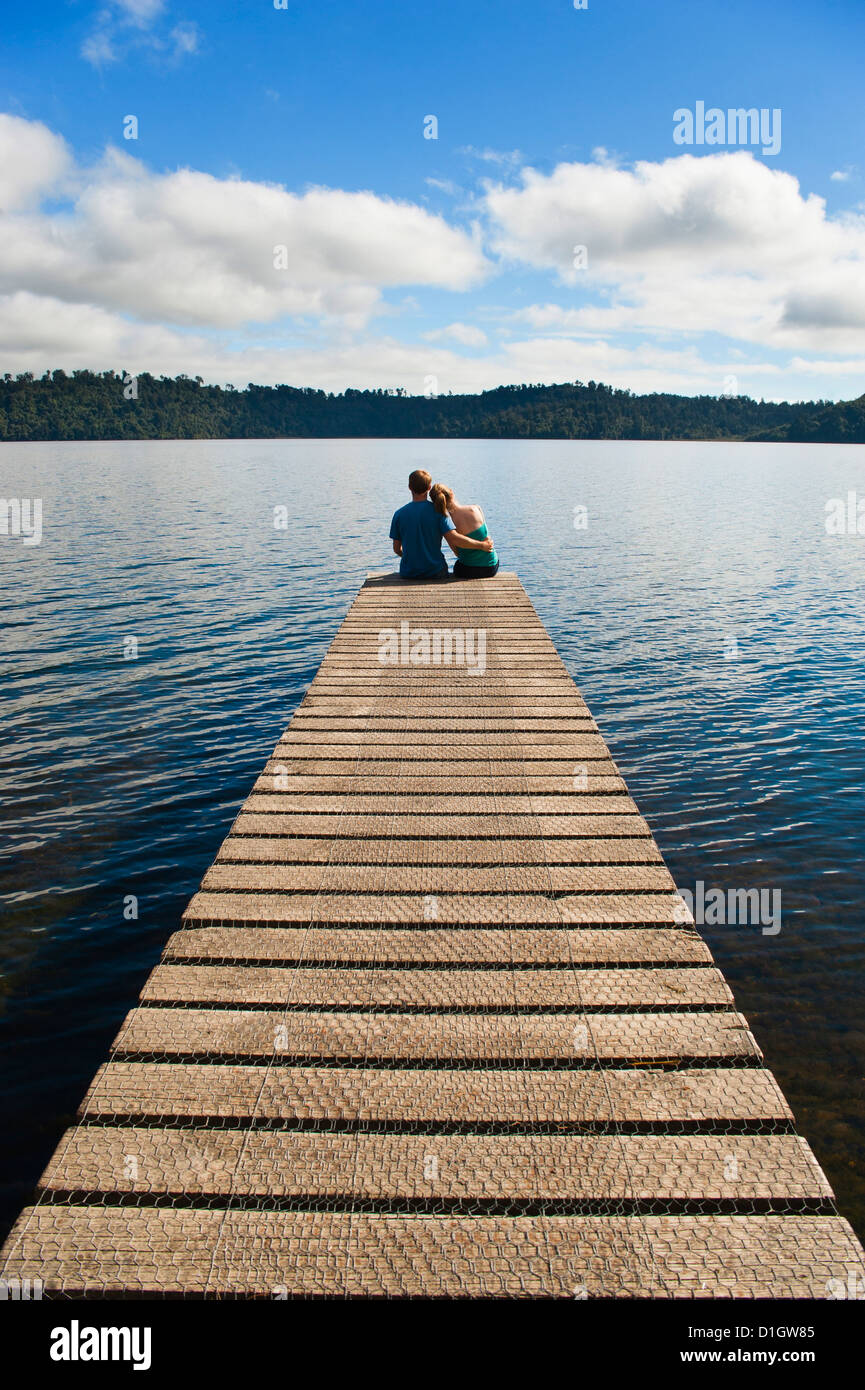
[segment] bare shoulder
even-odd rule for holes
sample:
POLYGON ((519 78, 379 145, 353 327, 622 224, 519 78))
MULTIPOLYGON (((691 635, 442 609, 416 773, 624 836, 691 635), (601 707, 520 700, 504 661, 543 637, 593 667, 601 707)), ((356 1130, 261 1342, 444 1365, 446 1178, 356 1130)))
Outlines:
POLYGON ((460 524, 467 529, 474 529, 484 523, 484 517, 482 509, 478 505, 464 505, 459 508, 459 514, 460 524))

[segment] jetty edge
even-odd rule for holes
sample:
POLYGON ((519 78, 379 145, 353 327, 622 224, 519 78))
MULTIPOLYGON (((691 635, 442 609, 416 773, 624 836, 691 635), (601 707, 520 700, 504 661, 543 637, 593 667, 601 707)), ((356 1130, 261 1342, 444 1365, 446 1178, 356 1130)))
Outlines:
POLYGON ((61 1297, 340 1298, 840 1298, 865 1285, 864 1255, 709 951, 683 908, 660 852, 587 707, 515 574, 489 580, 407 585, 373 575, 362 586, 306 693, 124 1024, 0 1256, 2 1287, 61 1297))

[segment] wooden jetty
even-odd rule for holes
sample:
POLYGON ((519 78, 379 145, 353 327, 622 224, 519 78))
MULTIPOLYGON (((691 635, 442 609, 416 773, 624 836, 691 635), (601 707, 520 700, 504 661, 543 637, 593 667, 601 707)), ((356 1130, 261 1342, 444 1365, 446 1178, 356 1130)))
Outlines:
POLYGON ((862 1247, 835 1208, 831 1191, 703 940, 682 914, 671 876, 591 716, 515 574, 481 582, 405 585, 374 577, 363 585, 309 689, 143 990, 42 1178, 36 1203, 22 1213, 1 1254, 3 1279, 42 1281, 45 1296, 342 1297, 835 1297, 865 1276, 862 1247))

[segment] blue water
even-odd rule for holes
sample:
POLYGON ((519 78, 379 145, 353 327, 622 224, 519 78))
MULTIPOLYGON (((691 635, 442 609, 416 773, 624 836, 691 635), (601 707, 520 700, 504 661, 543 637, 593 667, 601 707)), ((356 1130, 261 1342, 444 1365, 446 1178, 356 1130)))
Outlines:
POLYGON ((365 572, 393 566, 387 526, 412 468, 423 467, 484 508, 503 566, 518 573, 593 711, 679 885, 781 889, 784 919, 777 937, 739 926, 704 932, 838 1195, 841 1208, 865 1234, 863 1059, 865 820, 865 538, 825 534, 825 503, 865 487, 865 448, 776 445, 338 440, 0 445, 0 496, 42 497, 44 538, 38 547, 0 536, 2 604, 2 1007, 2 1218, 14 1219, 273 745, 287 723, 365 572), (138 920, 124 919, 124 900, 138 898, 138 920), (274 528, 275 507, 287 507, 287 529, 274 528), (577 530, 575 507, 587 507, 588 526, 577 530))

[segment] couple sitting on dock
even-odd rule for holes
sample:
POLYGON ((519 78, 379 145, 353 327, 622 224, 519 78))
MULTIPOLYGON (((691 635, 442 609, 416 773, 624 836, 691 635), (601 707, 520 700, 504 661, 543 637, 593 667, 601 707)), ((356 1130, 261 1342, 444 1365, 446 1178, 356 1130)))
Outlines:
POLYGON ((414 470, 407 481, 413 499, 394 513, 390 530, 394 552, 401 557, 399 570, 401 578, 406 580, 475 579, 495 576, 498 569, 498 556, 488 535, 483 513, 479 506, 459 503, 451 489, 442 484, 432 485, 431 475, 424 470, 414 470), (440 546, 444 538, 457 558, 450 573, 440 546))

